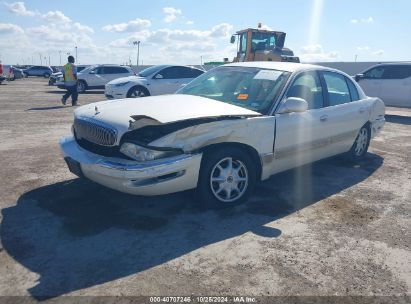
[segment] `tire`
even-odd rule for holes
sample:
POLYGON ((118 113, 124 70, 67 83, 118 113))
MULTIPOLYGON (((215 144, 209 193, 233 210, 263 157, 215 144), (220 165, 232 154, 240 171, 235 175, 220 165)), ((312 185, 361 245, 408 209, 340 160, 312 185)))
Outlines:
POLYGON ((371 130, 368 124, 366 124, 360 129, 356 138, 348 154, 349 159, 353 161, 358 161, 364 158, 367 153, 371 138, 371 130))
POLYGON ((214 208, 218 208, 231 207, 243 203, 247 200, 255 185, 256 181, 256 170, 251 158, 244 150, 237 148, 228 147, 215 150, 209 150, 205 152, 202 161, 197 188, 197 195, 206 206, 214 208))
POLYGON ((77 89, 78 93, 82 93, 86 92, 87 88, 87 83, 85 81, 81 80, 79 80, 77 84, 77 89))
POLYGON ((50 77, 50 73, 44 73, 43 77, 44 75, 44 78, 49 78, 50 77))
POLYGON ((143 97, 150 96, 150 94, 148 90, 145 87, 141 86, 135 86, 131 88, 130 88, 128 92, 127 93, 127 98, 139 98, 143 97))

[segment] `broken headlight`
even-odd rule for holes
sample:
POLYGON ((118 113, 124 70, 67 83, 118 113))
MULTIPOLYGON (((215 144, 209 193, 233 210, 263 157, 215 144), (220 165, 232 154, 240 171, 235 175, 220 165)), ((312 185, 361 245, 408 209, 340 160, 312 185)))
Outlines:
POLYGON ((178 149, 174 149, 160 148, 156 149, 150 148, 146 148, 133 143, 125 142, 120 146, 120 152, 129 157, 138 161, 144 162, 147 161, 151 161, 159 159, 165 158, 182 154, 182 151, 178 149))

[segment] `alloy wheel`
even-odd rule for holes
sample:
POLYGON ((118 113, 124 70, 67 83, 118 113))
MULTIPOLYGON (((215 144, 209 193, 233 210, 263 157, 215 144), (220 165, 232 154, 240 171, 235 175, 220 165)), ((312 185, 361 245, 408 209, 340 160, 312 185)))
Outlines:
POLYGON ((368 140, 368 129, 363 127, 360 131, 356 140, 356 144, 355 149, 354 151, 357 156, 361 156, 364 152, 367 146, 368 140))
POLYGON ((222 159, 212 168, 210 178, 210 185, 213 195, 220 201, 226 203, 234 202, 242 197, 246 191, 248 186, 248 181, 249 177, 247 168, 244 163, 237 159, 231 157, 227 157, 222 159))

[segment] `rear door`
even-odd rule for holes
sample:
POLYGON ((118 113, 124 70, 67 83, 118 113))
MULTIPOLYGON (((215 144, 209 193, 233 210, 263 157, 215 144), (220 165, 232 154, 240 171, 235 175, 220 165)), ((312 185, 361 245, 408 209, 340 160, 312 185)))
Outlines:
POLYGON ((386 105, 399 106, 411 106, 411 65, 391 65, 386 66, 382 79, 381 92, 379 97, 383 100, 386 105))
POLYGON ((358 81, 359 85, 360 85, 367 96, 374 97, 379 97, 381 92, 382 78, 383 75, 385 70, 385 66, 381 65, 373 68, 369 70, 364 73, 364 77, 358 81))
POLYGON ((364 100, 359 100, 359 94, 352 80, 337 72, 323 71, 321 75, 324 86, 327 116, 329 129, 329 145, 328 152, 332 155, 347 152, 351 147, 357 135, 359 130, 368 120, 369 113, 368 108, 368 103, 364 100))

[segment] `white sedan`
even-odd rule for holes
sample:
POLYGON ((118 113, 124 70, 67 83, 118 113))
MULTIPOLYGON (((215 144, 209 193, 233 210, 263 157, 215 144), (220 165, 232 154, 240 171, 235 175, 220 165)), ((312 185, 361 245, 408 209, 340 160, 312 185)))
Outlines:
POLYGON ((264 180, 279 172, 308 163, 344 153, 355 161, 365 157, 371 139, 380 131, 385 122, 385 105, 380 99, 367 97, 359 86, 347 75, 339 71, 319 66, 276 62, 249 62, 225 65, 207 72, 174 94, 133 100, 107 101, 86 105, 77 109, 74 114, 73 135, 62 139, 60 145, 69 168, 76 175, 88 178, 105 186, 124 192, 139 195, 159 195, 196 188, 202 201, 220 206, 236 204, 245 201, 258 181, 264 180))
POLYGON ((155 95, 171 94, 175 92, 183 85, 187 84, 197 77, 204 73, 204 71, 199 69, 187 66, 156 65, 148 68, 142 71, 136 76, 125 77, 114 80, 106 84, 105 89, 105 95, 107 99, 134 98, 155 95))

